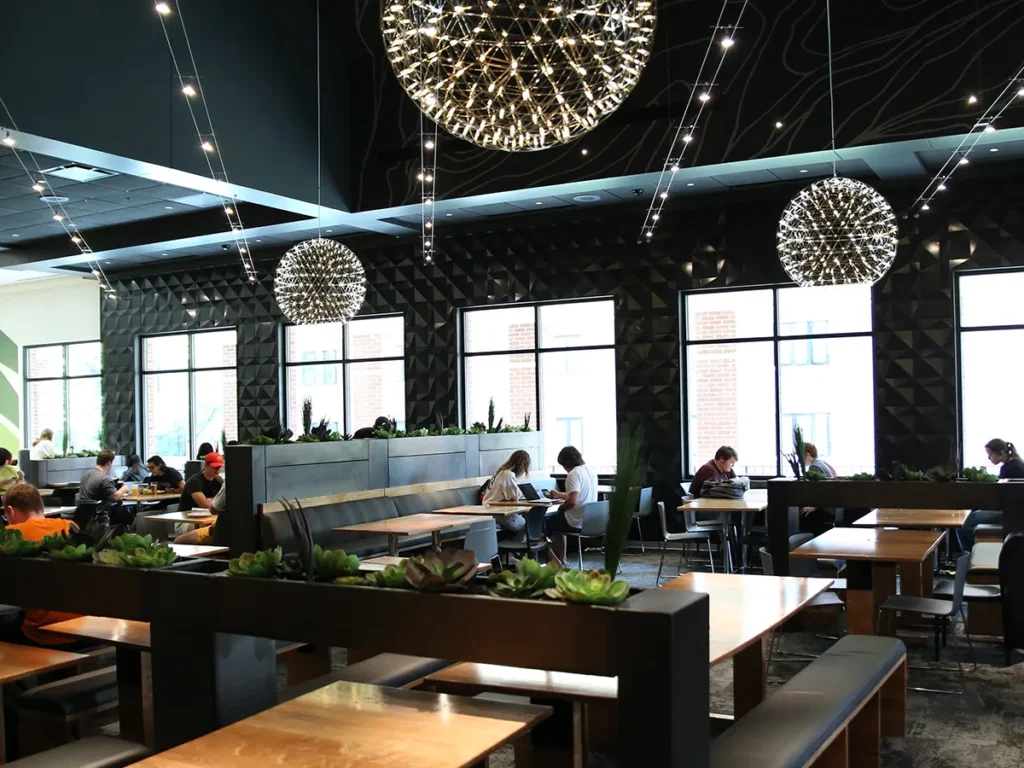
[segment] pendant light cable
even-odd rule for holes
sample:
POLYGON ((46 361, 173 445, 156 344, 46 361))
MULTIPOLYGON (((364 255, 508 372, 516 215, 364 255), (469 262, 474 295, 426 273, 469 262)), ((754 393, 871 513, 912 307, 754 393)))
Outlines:
POLYGON ((836 141, 835 118, 835 109, 833 75, 832 39, 831 26, 830 0, 826 0, 826 15, 827 37, 828 63, 830 108, 831 128, 831 137, 833 176, 837 175, 836 164, 836 141))
POLYGON ((316 60, 317 82, 317 207, 318 211, 317 224, 317 238, 321 238, 322 216, 321 191, 321 172, 322 167, 321 150, 321 65, 320 42, 320 0, 316 1, 316 60))

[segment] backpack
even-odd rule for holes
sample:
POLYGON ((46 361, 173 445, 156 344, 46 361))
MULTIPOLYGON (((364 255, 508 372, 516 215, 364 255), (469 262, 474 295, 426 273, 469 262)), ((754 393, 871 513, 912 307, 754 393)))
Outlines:
POLYGON ((746 491, 749 487, 749 479, 745 478, 736 478, 718 482, 710 480, 706 481, 702 487, 701 496, 705 497, 731 499, 742 499, 746 491))

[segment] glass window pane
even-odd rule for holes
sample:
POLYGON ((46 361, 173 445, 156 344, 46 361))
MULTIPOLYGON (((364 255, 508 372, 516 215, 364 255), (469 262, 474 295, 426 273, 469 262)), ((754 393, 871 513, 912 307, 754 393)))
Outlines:
POLYGON ((77 376, 100 375, 102 367, 102 346, 100 342, 82 344, 72 344, 68 346, 67 360, 68 376, 77 376))
POLYGON ((328 323, 314 325, 286 326, 285 355, 286 362, 294 362, 313 360, 341 360, 342 356, 344 325, 340 323, 328 323))
POLYGON ((312 421, 314 427, 325 417, 332 426, 332 430, 341 431, 344 417, 344 392, 343 367, 340 363, 327 365, 293 366, 287 368, 287 384, 286 425, 297 435, 303 434, 302 407, 304 399, 311 398, 313 403, 312 421))
POLYGON ((179 370, 188 368, 189 355, 188 348, 189 338, 187 334, 149 337, 144 339, 143 348, 143 370, 148 371, 179 370))
POLYGON ((691 341, 737 338, 771 337, 774 333, 772 289, 766 289, 690 294, 686 296, 687 339, 691 341))
POLYGON ((780 335, 798 335, 870 332, 872 327, 870 285, 851 285, 778 289, 780 335))
POLYGON ((540 346, 544 348, 598 345, 614 345, 614 302, 610 300, 595 302, 575 302, 552 305, 543 305, 539 308, 540 318, 540 346))
POLYGON ((395 419, 400 430, 405 430, 405 380, 403 360, 351 364, 346 367, 349 377, 348 402, 349 421, 348 432, 353 433, 362 427, 371 427, 379 416, 387 416, 395 419))
POLYGON ((487 424, 489 402, 492 397, 495 405, 495 426, 501 418, 507 423, 521 424, 526 413, 532 413, 531 423, 536 425, 536 361, 533 352, 525 354, 493 355, 466 358, 466 412, 468 427, 477 422, 487 424))
POLYGON ((236 363, 236 331, 232 329, 223 331, 198 333, 192 335, 193 352, 192 361, 192 368, 234 367, 236 363))
POLYGON ((1024 344, 1024 330, 966 332, 961 335, 961 367, 963 442, 963 464, 968 467, 985 467, 994 474, 998 474, 998 468, 989 464, 984 445, 990 440, 997 438, 1012 442, 1019 448, 1024 444, 1024 410, 1010 406, 1004 393, 1022 379, 1024 367, 1015 351, 1021 349, 1024 344))
POLYGON ((28 369, 27 374, 28 378, 45 378, 60 377, 64 375, 64 349, 62 345, 49 346, 32 348, 28 350, 28 369))
POLYGON ((1019 299, 1024 292, 1024 272, 999 273, 970 275, 961 277, 958 285, 959 293, 960 323, 962 327, 1024 324, 1024 304, 1019 299))
POLYGON ((226 441, 236 440, 238 436, 237 415, 237 377, 235 369, 227 370, 197 372, 193 374, 193 401, 194 439, 193 444, 197 449, 204 441, 223 449, 222 430, 225 434, 226 441))
POLYGON ((50 429, 54 432, 53 443, 58 454, 63 453, 64 428, 65 420, 64 407, 64 380, 27 382, 27 405, 29 445, 37 439, 43 429, 50 429))
POLYGON ((712 458, 720 446, 729 445, 737 450, 738 460, 735 470, 738 475, 776 475, 777 469, 775 399, 775 371, 773 341, 736 344, 693 345, 687 349, 688 456, 686 470, 688 476, 712 458))
POLYGON ((401 357, 404 353, 404 318, 400 316, 359 319, 348 322, 348 358, 353 359, 392 357, 401 357))
MULTIPOLYGON (((805 441, 816 444, 820 457, 833 466, 841 476, 875 471, 873 344, 870 337, 827 339, 827 357, 822 364, 783 366, 779 373, 780 390, 781 452, 792 453, 792 429, 797 423, 803 428, 805 441)), ((783 348, 790 345, 806 350, 809 344, 824 344, 826 340, 814 341, 780 342, 780 358, 783 348)))
POLYGON ((465 312, 465 351, 472 352, 531 349, 535 348, 535 309, 531 306, 523 306, 465 312))
POLYGON ((189 431, 189 375, 185 373, 163 373, 143 376, 143 385, 145 452, 144 460, 155 454, 160 455, 168 465, 183 470, 185 460, 191 459, 191 451, 189 431))
POLYGON ((102 425, 102 397, 101 380, 98 376, 89 378, 73 379, 67 381, 69 405, 68 421, 70 438, 69 443, 77 451, 106 448, 101 437, 102 425))
MULTIPOLYGON (((616 463, 616 436, 615 351, 611 349, 602 350, 543 353, 540 357, 540 386, 546 461, 553 466, 558 453, 565 445, 574 445, 582 454, 587 463, 595 467, 614 467, 616 463)), ((522 414, 516 413, 511 423, 522 424, 522 414)))

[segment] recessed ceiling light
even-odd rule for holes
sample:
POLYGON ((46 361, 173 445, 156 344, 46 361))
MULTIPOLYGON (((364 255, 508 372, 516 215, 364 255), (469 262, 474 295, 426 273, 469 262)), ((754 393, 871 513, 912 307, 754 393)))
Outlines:
POLYGON ((203 141, 200 146, 204 151, 213 153, 214 149, 213 144, 209 141, 203 141))
POLYGON ((12 234, 12 238, 13 237, 15 238, 20 237, 20 235, 15 233, 16 234, 12 234))
POLYGON ((689 187, 690 187, 694 186, 694 182, 688 182, 686 186, 689 187))
POLYGON ((257 239, 256 238, 255 242, 259 243, 263 241, 261 239, 257 239))
POLYGON ((596 194, 583 194, 577 195, 571 199, 575 202, 587 203, 590 202, 597 202, 602 199, 600 195, 596 194))
POLYGON ((588 155, 588 149, 584 148, 581 151, 581 155, 585 156, 588 155))
POLYGON ((726 36, 721 40, 721 44, 723 48, 731 48, 734 44, 734 39, 730 36, 726 36))
POLYGON ((972 94, 968 98, 968 104, 972 105, 977 103, 978 100, 976 96, 972 94))
POLYGON ((104 264, 109 265, 112 263, 109 261, 105 261, 104 264))
POLYGON ((33 190, 39 193, 44 192, 45 188, 42 183, 36 182, 32 187, 33 190))
POLYGON ((706 102, 710 100, 710 96, 707 92, 703 92, 699 95, 698 99, 702 102, 706 102))
POLYGON ((995 147, 989 149, 989 151, 994 153, 999 151, 999 149, 995 147))
POLYGON ((161 253, 161 256, 165 257, 166 256, 169 254, 165 253, 161 253))
POLYGON ((334 230, 330 229, 326 229, 327 234, 328 233, 330 233, 334 230))
POLYGON ((447 217, 452 217, 453 215, 453 214, 449 212, 444 215, 447 217))
POLYGON ((65 196, 53 195, 41 195, 39 199, 41 202, 48 203, 53 203, 55 204, 68 202, 69 198, 65 196))
POLYGON ((809 171, 806 169, 800 169, 799 173, 806 173, 809 171))
POLYGON ((52 218, 57 222, 61 222, 66 218, 62 215, 58 213, 59 214, 54 214, 52 218))
POLYGON ((164 209, 167 210, 172 210, 173 208, 173 206, 171 206, 167 205, 169 206, 164 206, 164 209))
POLYGON ((536 200, 535 205, 543 205, 543 202, 541 201, 537 201, 536 200))

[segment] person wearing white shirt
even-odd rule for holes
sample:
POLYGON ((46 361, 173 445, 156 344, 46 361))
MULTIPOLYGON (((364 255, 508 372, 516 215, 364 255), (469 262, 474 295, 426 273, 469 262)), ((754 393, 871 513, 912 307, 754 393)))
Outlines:
POLYGON ((56 456, 56 451, 52 441, 53 439, 53 432, 49 429, 43 429, 40 434, 39 438, 34 442, 30 451, 30 460, 44 460, 56 456))
POLYGON ((593 470, 586 465, 580 452, 574 446, 566 446, 558 453, 557 462, 567 471, 566 492, 552 491, 552 497, 564 500, 557 513, 545 519, 545 531, 550 542, 549 555, 552 562, 562 567, 566 564, 567 546, 566 533, 579 533, 583 520, 583 505, 598 501, 598 480, 593 470))
MULTIPOLYGON (((482 500, 483 505, 501 501, 519 501, 523 496, 518 484, 528 478, 531 463, 529 453, 523 450, 517 450, 510 457, 496 472, 492 478, 482 500)), ((517 535, 525 529, 526 523, 525 518, 519 514, 510 514, 496 519, 502 531, 517 535)))

